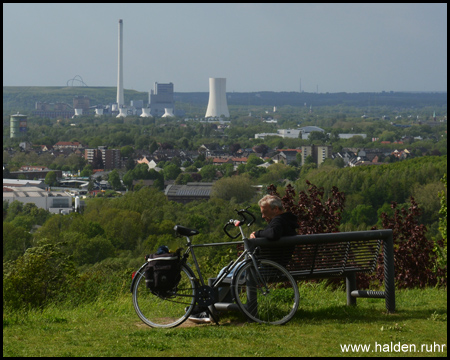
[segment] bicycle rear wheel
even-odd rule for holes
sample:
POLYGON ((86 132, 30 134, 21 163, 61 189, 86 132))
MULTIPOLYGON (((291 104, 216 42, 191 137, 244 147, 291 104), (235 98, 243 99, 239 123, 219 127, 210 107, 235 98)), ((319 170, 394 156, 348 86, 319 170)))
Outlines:
POLYGON ((196 288, 194 279, 195 277, 191 269, 184 264, 181 269, 181 279, 178 285, 173 290, 163 293, 156 293, 149 290, 146 286, 145 281, 144 272, 137 272, 135 276, 137 276, 132 292, 133 305, 137 314, 142 321, 150 327, 163 328, 169 328, 178 326, 188 318, 192 311, 195 304, 195 300, 196 288))
POLYGON ((275 262, 265 259, 257 260, 258 266, 257 272, 251 260, 242 266, 233 278, 232 288, 236 302, 244 314, 253 321, 260 323, 266 323, 276 325, 281 325, 291 320, 298 308, 299 304, 299 292, 296 282, 290 273, 283 267, 275 262))

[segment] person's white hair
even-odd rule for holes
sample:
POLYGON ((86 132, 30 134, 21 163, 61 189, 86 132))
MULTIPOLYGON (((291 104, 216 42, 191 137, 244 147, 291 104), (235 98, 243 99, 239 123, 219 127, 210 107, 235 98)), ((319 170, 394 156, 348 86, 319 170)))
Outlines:
POLYGON ((285 209, 283 207, 282 201, 278 196, 272 195, 267 195, 265 196, 259 200, 258 205, 261 207, 267 205, 268 205, 273 209, 276 207, 281 210, 285 209))

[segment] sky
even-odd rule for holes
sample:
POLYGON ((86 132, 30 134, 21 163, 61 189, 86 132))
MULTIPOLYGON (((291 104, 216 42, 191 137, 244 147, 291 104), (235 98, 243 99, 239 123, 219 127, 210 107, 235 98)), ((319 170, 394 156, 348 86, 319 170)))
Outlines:
POLYGON ((327 93, 346 92, 350 93, 392 91, 447 91, 447 4, 327 4, 219 3, 81 4, 3 3, 3 86, 55 86, 80 85, 79 78, 88 86, 117 87, 118 47, 118 20, 123 18, 123 72, 125 89, 150 92, 155 83, 174 83, 174 92, 209 92, 209 77, 226 78, 226 92, 297 91, 327 93))

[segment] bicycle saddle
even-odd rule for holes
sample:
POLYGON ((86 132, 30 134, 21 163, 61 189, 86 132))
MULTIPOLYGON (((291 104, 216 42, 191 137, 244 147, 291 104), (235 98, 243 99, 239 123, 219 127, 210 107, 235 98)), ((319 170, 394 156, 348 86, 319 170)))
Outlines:
POLYGON ((175 225, 174 229, 176 233, 185 236, 193 236, 199 234, 199 231, 194 229, 192 229, 179 225, 175 225))

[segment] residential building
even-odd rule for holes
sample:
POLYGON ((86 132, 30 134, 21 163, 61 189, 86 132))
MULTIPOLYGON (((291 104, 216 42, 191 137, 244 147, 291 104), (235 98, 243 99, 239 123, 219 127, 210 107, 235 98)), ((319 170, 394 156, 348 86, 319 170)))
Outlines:
POLYGON ((71 150, 79 149, 83 148, 83 145, 81 143, 77 142, 70 142, 60 141, 54 145, 53 148, 56 149, 73 149, 71 150))
POLYGON ((85 153, 84 157, 88 162, 90 164, 95 168, 99 168, 107 170, 113 170, 111 169, 121 168, 122 164, 120 154, 120 149, 108 149, 101 145, 98 149, 85 149, 85 153))
POLYGON ((301 151, 300 149, 278 149, 276 155, 272 157, 272 160, 276 163, 283 161, 284 164, 289 164, 297 160, 297 154, 302 152, 301 151))
POLYGON ((120 149, 104 149, 102 152, 102 158, 105 170, 110 170, 123 167, 122 166, 121 164, 120 149))
POLYGON ((322 145, 312 145, 310 146, 302 146, 301 150, 302 156, 302 165, 306 164, 305 163, 305 159, 309 156, 311 155, 313 157, 314 161, 317 165, 318 166, 327 158, 331 158, 332 156, 332 146, 322 145))

